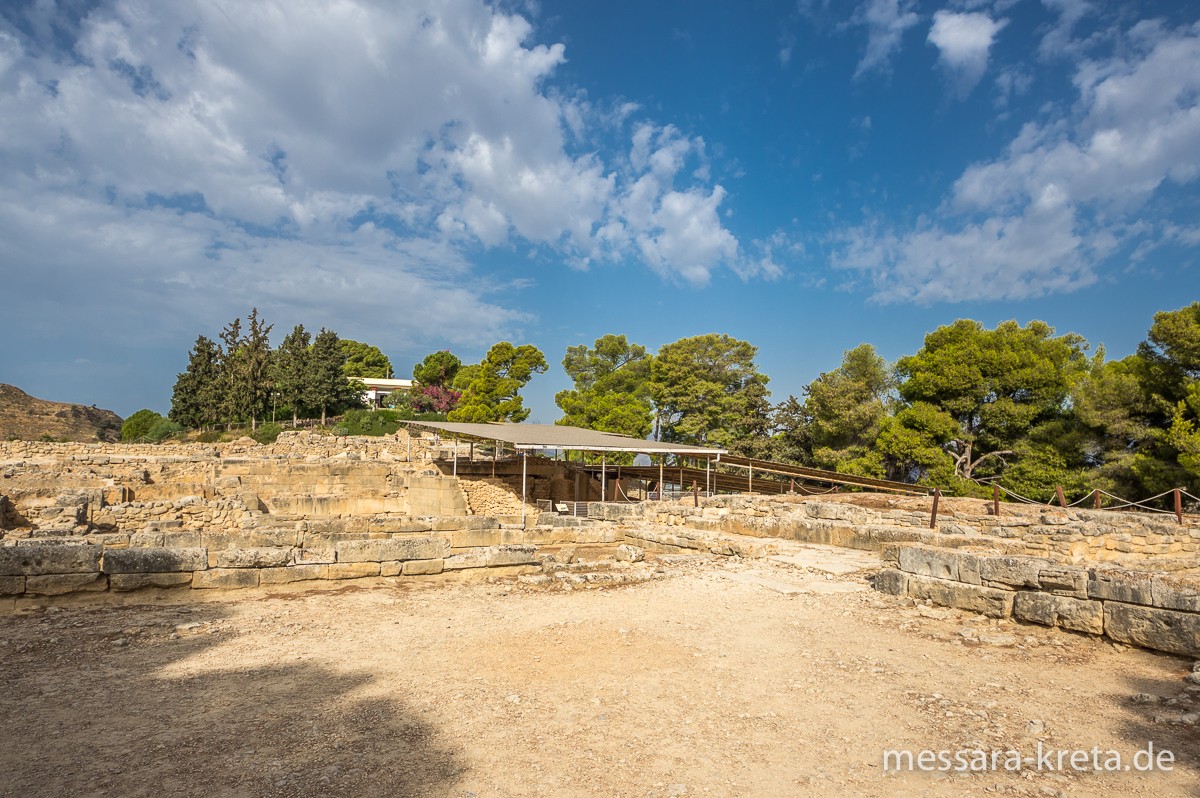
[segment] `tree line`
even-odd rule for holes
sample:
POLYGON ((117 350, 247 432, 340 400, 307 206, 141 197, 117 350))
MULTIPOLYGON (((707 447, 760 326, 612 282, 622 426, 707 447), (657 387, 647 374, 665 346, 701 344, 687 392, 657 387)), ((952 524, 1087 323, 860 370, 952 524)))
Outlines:
MULTIPOLYGON (((554 397, 562 415, 556 423, 645 438, 718 447, 737 453, 860 475, 938 486, 947 493, 984 495, 991 480, 1010 490, 1044 502, 1058 486, 1076 497, 1095 487, 1132 498, 1149 496, 1180 485, 1196 493, 1200 475, 1200 304, 1155 314, 1146 339, 1132 356, 1111 361, 1076 333, 1059 335, 1045 322, 1003 322, 991 330, 972 320, 959 320, 928 333, 920 350, 889 364, 866 342, 844 353, 841 365, 777 404, 770 402, 769 379, 756 365, 756 346, 715 332, 664 344, 655 354, 615 333, 567 349, 561 365, 574 384, 554 397)), ((321 419, 361 404, 361 391, 347 377, 392 377, 392 365, 380 349, 322 330, 314 337, 299 325, 272 351, 267 339, 272 328, 253 309, 244 326, 237 318, 220 333, 219 343, 200 335, 175 386, 170 420, 196 429, 239 420, 253 424, 272 413, 321 419)), ((432 352, 413 367, 414 390, 391 394, 389 405, 401 417, 442 418, 465 422, 524 421, 531 415, 520 393, 533 377, 549 370, 545 355, 535 346, 498 342, 475 364, 465 364, 449 351, 432 352)))

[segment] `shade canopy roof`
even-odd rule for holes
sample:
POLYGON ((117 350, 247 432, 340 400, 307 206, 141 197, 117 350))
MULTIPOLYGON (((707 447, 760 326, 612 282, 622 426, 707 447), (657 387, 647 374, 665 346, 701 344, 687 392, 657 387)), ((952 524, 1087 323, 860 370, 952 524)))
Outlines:
POLYGON ((463 437, 508 443, 515 448, 528 450, 549 449, 604 452, 628 452, 652 454, 670 454, 717 458, 726 453, 724 449, 638 439, 633 437, 568 426, 518 423, 470 423, 407 421, 410 426, 426 428, 463 437))

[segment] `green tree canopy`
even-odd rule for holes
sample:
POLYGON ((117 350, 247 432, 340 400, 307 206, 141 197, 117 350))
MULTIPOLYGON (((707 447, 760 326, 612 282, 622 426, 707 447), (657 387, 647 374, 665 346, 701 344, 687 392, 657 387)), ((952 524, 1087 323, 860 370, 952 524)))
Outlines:
POLYGON ((575 384, 573 389, 558 392, 554 400, 565 415, 555 423, 644 438, 650 433, 652 424, 652 407, 649 392, 649 382, 651 358, 644 347, 629 343, 624 335, 606 335, 596 340, 593 348, 583 345, 568 347, 562 365, 575 384))
POLYGON ((186 370, 178 375, 173 391, 172 404, 169 415, 172 420, 186 427, 199 428, 217 424, 223 417, 222 377, 220 372, 222 356, 219 345, 201 334, 190 353, 186 370))
MULTIPOLYGON (((802 422, 808 425, 807 437, 813 463, 822 468, 841 470, 865 455, 877 439, 883 420, 889 415, 886 401, 894 383, 886 362, 877 353, 873 346, 865 343, 844 352, 842 365, 835 371, 822 374, 805 389, 806 397, 801 414, 802 422)), ((876 471, 878 467, 860 465, 854 472, 876 471)))
POLYGON ((545 373, 548 365, 542 352, 532 345, 515 346, 508 342, 501 342, 492 346, 480 364, 460 367, 453 386, 462 392, 461 401, 448 415, 449 420, 478 423, 496 421, 522 422, 529 417, 530 410, 524 407, 520 391, 535 374, 545 373))
POLYGON ((376 346, 349 339, 340 339, 340 345, 345 355, 345 360, 342 369, 345 376, 351 378, 389 378, 392 374, 392 366, 387 356, 376 346))
POLYGON ((421 386, 434 387, 447 387, 453 385, 456 377, 463 364, 459 358, 447 350, 442 350, 428 354, 420 363, 414 365, 412 373, 414 381, 421 386))
POLYGON ((307 409, 311 391, 308 384, 312 377, 311 368, 311 336, 301 323, 295 326, 292 332, 287 335, 276 351, 272 365, 272 372, 275 388, 281 401, 292 409, 294 424, 298 419, 299 415, 307 409))
POLYGON ((347 378, 343 368, 346 356, 336 332, 322 328, 313 340, 309 364, 310 376, 305 404, 320 411, 322 426, 326 424, 328 414, 349 407, 361 405, 362 383, 352 384, 347 378))
POLYGON ((740 454, 760 455, 765 452, 769 427, 768 377, 758 371, 754 361, 757 349, 749 343, 721 334, 709 334, 682 339, 663 346, 652 362, 649 389, 656 408, 658 439, 662 440, 723 447, 740 454))
POLYGON ((157 412, 149 409, 141 409, 124 420, 121 429, 121 442, 134 442, 148 438, 148 434, 153 426, 158 422, 163 420, 163 416, 157 412))
POLYGON ((1071 386, 1087 369, 1090 363, 1084 353, 1086 345, 1082 337, 1072 334, 1054 337, 1054 329, 1039 320, 1022 327, 1014 321, 1003 322, 991 331, 972 320, 960 320, 927 334, 922 348, 914 355, 901 358, 897 365, 900 396, 908 402, 926 402, 948 413, 959 424, 958 436, 949 444, 955 459, 955 474, 968 480, 981 462, 1014 454, 1014 447, 1034 425, 1061 414, 1071 386))

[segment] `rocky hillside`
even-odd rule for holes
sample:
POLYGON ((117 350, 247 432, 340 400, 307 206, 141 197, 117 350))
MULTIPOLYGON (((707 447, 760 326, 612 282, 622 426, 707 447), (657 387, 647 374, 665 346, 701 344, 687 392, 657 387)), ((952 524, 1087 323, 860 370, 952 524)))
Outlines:
POLYGON ((80 405, 47 401, 30 396, 15 386, 0 383, 0 440, 45 440, 91 442, 96 441, 115 441, 119 439, 122 419, 111 411, 80 405))

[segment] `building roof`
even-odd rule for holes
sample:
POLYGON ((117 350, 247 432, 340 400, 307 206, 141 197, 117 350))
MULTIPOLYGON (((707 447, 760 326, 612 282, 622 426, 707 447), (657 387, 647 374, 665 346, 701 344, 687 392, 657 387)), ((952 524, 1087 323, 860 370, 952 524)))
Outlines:
POLYGON ((638 439, 633 437, 568 426, 539 424, 495 423, 468 423, 409 421, 410 425, 432 429, 458 436, 506 442, 517 449, 550 449, 603 452, 609 451, 654 454, 672 454, 720 458, 727 450, 716 448, 638 439))
POLYGON ((410 379, 394 379, 367 377, 350 377, 352 381, 361 382, 370 389, 384 388, 393 389, 408 389, 413 387, 414 381, 410 379))

